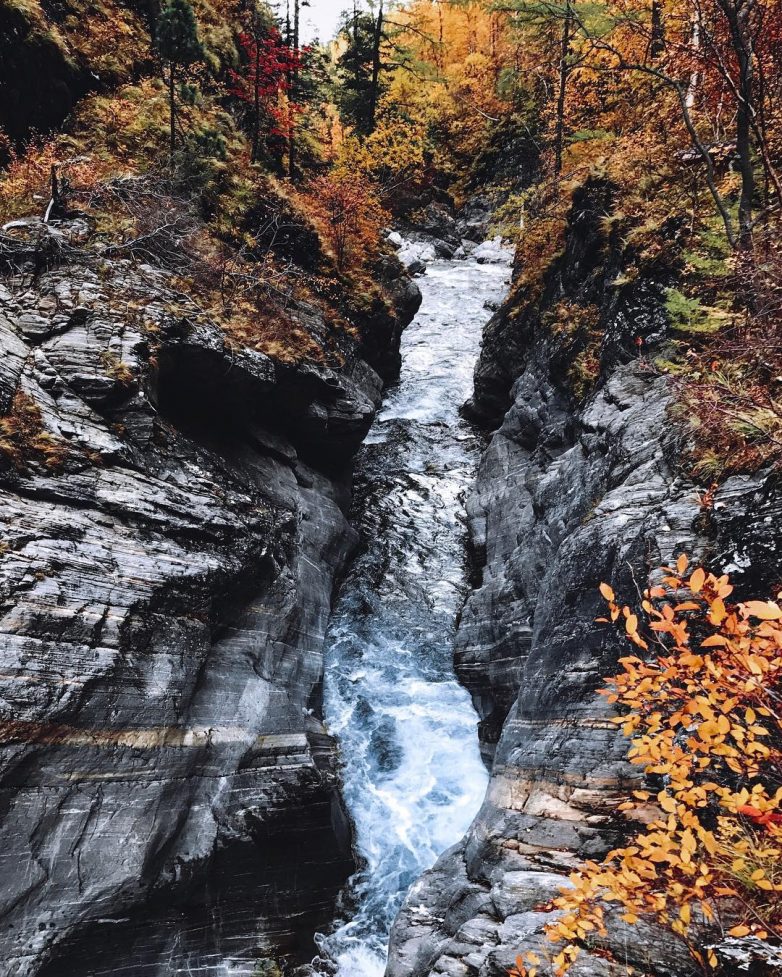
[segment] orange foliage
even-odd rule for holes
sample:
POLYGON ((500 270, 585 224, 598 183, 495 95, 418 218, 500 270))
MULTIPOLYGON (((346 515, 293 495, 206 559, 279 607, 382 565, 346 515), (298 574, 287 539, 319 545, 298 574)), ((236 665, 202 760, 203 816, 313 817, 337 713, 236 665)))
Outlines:
POLYGON ((307 199, 314 212, 334 255, 337 268, 341 274, 350 268, 363 264, 364 257, 375 253, 382 228, 387 219, 370 185, 359 175, 335 168, 331 173, 320 176, 311 182, 307 199))
MULTIPOLYGON (((619 904, 622 919, 631 925, 645 918, 680 936, 706 974, 718 963, 713 951, 701 949, 724 934, 782 940, 782 714, 778 708, 782 691, 782 606, 774 600, 752 600, 733 605, 727 601, 734 590, 727 575, 717 576, 699 567, 689 573, 687 557, 681 556, 675 567, 665 567, 661 583, 644 592, 639 613, 618 603, 610 586, 601 585, 611 621, 620 624, 629 641, 645 652, 655 651, 651 661, 634 656, 621 659, 622 669, 602 690, 610 702, 626 708, 625 715, 613 719, 630 739, 629 759, 663 787, 636 791, 619 809, 638 825, 627 846, 610 851, 601 863, 591 861, 570 876, 570 886, 553 902, 559 917, 546 928, 549 939, 559 946, 552 960, 556 974, 566 973, 584 945, 607 936, 609 904, 619 904)), ((538 958, 519 959, 519 973, 534 977, 538 958)))
POLYGON ((68 185, 81 189, 93 186, 108 174, 109 168, 105 161, 85 156, 64 157, 63 151, 56 140, 45 141, 35 138, 21 152, 12 147, 8 148, 9 163, 0 182, 0 210, 4 219, 25 215, 36 210, 43 212, 49 199, 52 166, 57 166, 58 178, 66 180, 68 185))

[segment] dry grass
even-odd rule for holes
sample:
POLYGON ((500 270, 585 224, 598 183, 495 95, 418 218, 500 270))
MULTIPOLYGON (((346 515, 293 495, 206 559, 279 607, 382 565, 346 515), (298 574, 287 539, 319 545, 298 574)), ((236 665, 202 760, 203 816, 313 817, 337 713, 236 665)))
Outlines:
POLYGON ((48 432, 44 428, 40 409, 32 398, 21 390, 17 390, 13 399, 10 412, 0 419, 0 454, 6 457, 18 471, 23 471, 32 463, 41 463, 51 470, 57 471, 64 465, 69 453, 66 443, 48 432))
POLYGON ((679 381, 680 397, 672 412, 673 419, 689 433, 684 453, 685 466, 695 478, 706 484, 721 480, 733 474, 754 472, 768 465, 782 464, 782 349, 764 334, 753 330, 741 340, 728 344, 712 343, 703 355, 691 360, 687 370, 679 381))

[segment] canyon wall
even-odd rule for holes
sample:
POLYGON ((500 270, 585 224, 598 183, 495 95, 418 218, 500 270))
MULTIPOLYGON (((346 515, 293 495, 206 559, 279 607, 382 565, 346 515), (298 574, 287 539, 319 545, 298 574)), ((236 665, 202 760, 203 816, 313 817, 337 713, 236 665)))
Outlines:
MULTIPOLYGON (((516 290, 487 327, 468 414, 488 427, 496 426, 468 506, 475 579, 461 618, 455 664, 479 711, 482 752, 492 771, 486 799, 467 836, 414 885, 393 930, 387 977, 505 977, 521 950, 548 950, 543 928, 552 919, 548 904, 569 872, 585 858, 600 858, 622 838, 627 823, 617 809, 639 774, 625 759, 626 746, 597 690, 627 647, 611 628, 594 622, 603 610, 597 584, 608 581, 619 594, 632 596, 660 566, 682 551, 732 574, 739 596, 760 592, 781 578, 779 477, 770 472, 728 478, 707 507, 681 467, 681 435, 670 419, 672 383, 649 362, 666 333, 662 282, 647 279, 616 286, 621 244, 607 236, 602 219, 610 202, 610 187, 596 180, 575 195, 563 254, 555 260, 537 298, 516 290), (550 313, 562 301, 599 308, 599 374, 594 392, 580 402, 573 394, 571 368, 588 339, 579 328, 551 330, 550 313)), ((613 918, 599 953, 583 955, 571 973, 618 977, 628 971, 672 977, 691 971, 687 950, 670 939, 613 918)))
MULTIPOLYGON (((373 309, 359 337, 339 336, 339 366, 277 361, 227 339, 162 268, 88 248, 89 228, 78 219, 48 228, 33 220, 13 227, 14 257, 0 286, 0 413, 3 417, 0 475, 0 691, 3 701, 0 779, 0 954, 7 977, 250 974, 265 955, 304 961, 313 955, 312 933, 329 919, 337 892, 354 867, 350 826, 339 795, 335 744, 321 723, 322 644, 333 588, 357 540, 345 517, 350 489, 350 460, 371 424, 384 381, 397 365, 399 336, 421 299, 390 256, 381 261, 389 304, 373 309)), ((294 318, 313 337, 330 329, 317 309, 300 304, 294 318)))

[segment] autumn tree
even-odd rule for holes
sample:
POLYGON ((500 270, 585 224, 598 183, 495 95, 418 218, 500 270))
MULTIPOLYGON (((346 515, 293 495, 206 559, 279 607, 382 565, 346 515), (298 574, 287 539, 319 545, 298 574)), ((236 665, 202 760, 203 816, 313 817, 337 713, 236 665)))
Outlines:
POLYGON ((601 72, 629 72, 644 76, 674 94, 686 133, 702 165, 708 189, 723 222, 731 246, 750 247, 757 198, 756 157, 759 161, 780 205, 782 201, 782 187, 770 147, 768 131, 760 122, 774 111, 767 84, 779 67, 767 47, 763 42, 764 34, 778 32, 779 5, 768 0, 610 0, 600 5, 568 3, 563 11, 550 10, 562 20, 564 37, 569 19, 572 26, 570 33, 591 51, 590 68, 601 72), (716 171, 714 142, 732 138, 739 178, 738 231, 716 171))
MULTIPOLYGON (((609 679, 603 694, 624 713, 614 720, 630 740, 629 760, 643 769, 649 783, 619 808, 634 826, 627 844, 608 853, 601 863, 591 861, 570 876, 570 885, 553 903, 559 917, 547 927, 556 974, 565 973, 584 947, 609 936, 608 906, 618 905, 624 921, 632 925, 641 920, 659 925, 683 941, 703 973, 711 973, 719 961, 714 950, 705 947, 718 944, 724 934, 779 940, 782 935, 782 717, 778 708, 782 689, 782 607, 778 601, 756 600, 730 604, 733 588, 727 575, 717 576, 699 567, 691 571, 683 555, 674 567, 664 567, 661 583, 644 592, 639 610, 620 605, 609 585, 600 586, 610 611, 605 621, 619 625, 641 654, 621 658, 622 672, 609 679)), ((533 977, 541 959, 534 953, 518 960, 518 972, 533 977)))
MULTIPOLYGON (((362 136, 367 168, 391 196, 404 184, 422 189, 437 181, 441 186, 466 177, 478 166, 492 138, 499 133, 510 133, 519 122, 526 123, 529 118, 514 115, 522 100, 518 97, 526 85, 519 62, 520 38, 508 29, 509 16, 488 3, 455 3, 414 0, 408 4, 383 8, 378 93, 371 132, 367 133, 366 114, 355 126, 350 105, 355 91, 368 92, 372 89, 370 19, 366 23, 367 38, 358 80, 353 73, 345 74, 346 56, 340 68, 339 99, 343 120, 362 136)), ((369 102, 366 97, 358 106, 364 113, 369 102)), ((355 42, 345 55, 350 56, 356 48, 355 42)), ((355 25, 347 18, 346 29, 355 25)))
POLYGON ((277 27, 254 18, 252 32, 243 32, 238 39, 244 55, 245 66, 242 72, 231 71, 232 94, 251 107, 251 160, 256 163, 259 159, 262 131, 270 138, 292 140, 292 115, 296 110, 289 96, 293 68, 300 65, 300 52, 287 47, 277 27))
POLYGON ((156 26, 154 42, 156 51, 168 70, 169 113, 170 121, 170 153, 174 155, 176 142, 176 91, 178 71, 202 59, 204 50, 199 38, 195 16, 191 4, 186 0, 167 0, 159 15, 156 26))
POLYGON ((309 188, 311 202, 324 228, 326 238, 333 253, 338 271, 342 273, 361 264, 366 256, 375 251, 386 217, 371 186, 360 173, 337 168, 332 173, 321 176, 312 181, 309 188))

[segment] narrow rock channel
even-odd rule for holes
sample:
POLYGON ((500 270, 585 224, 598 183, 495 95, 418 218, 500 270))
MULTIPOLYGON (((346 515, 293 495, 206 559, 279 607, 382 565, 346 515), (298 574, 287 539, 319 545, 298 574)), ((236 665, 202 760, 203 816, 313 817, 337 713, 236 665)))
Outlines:
POLYGON ((481 450, 481 439, 459 415, 459 407, 469 395, 483 325, 508 288, 510 256, 496 249, 490 262, 436 260, 420 280, 423 306, 402 339, 403 364, 399 382, 389 392, 357 462, 354 520, 366 546, 345 579, 331 622, 326 651, 325 716, 341 747, 345 798, 355 823, 357 844, 365 866, 351 881, 344 900, 344 920, 320 941, 322 955, 336 962, 340 977, 364 977, 383 973, 389 928, 411 883, 446 849, 463 835, 483 799, 488 776, 479 755, 475 716, 468 693, 458 684, 453 671, 453 643, 457 616, 466 592, 464 494, 475 474, 481 450))

